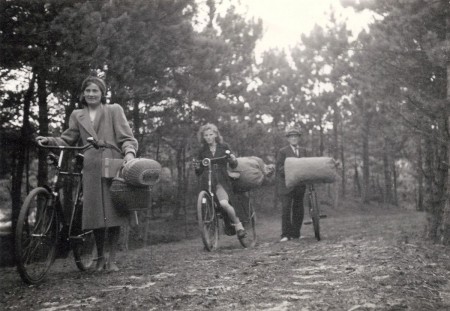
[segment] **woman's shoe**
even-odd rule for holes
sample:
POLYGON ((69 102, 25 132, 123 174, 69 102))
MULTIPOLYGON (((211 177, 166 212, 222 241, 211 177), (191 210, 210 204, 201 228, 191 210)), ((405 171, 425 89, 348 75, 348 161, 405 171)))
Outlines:
POLYGON ((106 269, 107 271, 116 272, 120 270, 116 264, 115 262, 108 262, 106 265, 106 269))
POLYGON ((101 271, 105 269, 106 263, 105 258, 102 256, 97 258, 96 271, 101 271))

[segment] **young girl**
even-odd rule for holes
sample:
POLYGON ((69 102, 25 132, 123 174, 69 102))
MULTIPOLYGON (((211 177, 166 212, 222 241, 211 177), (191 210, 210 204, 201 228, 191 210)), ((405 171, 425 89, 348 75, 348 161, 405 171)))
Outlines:
MULTIPOLYGON (((223 139, 219 132, 218 128, 214 124, 208 123, 201 127, 198 133, 198 139, 202 146, 197 157, 198 161, 194 162, 196 174, 201 177, 201 185, 202 189, 208 189, 208 175, 202 173, 206 171, 204 166, 200 165, 200 161, 205 158, 213 158, 225 156, 227 150, 230 150, 229 146, 223 142, 223 139)), ((232 190, 231 182, 227 173, 227 164, 225 161, 213 166, 212 182, 213 190, 221 206, 226 213, 232 224, 235 228, 237 236, 240 240, 246 236, 245 229, 237 216, 233 207, 229 201, 229 194, 232 190)), ((228 162, 231 168, 235 168, 237 165, 237 160, 234 154, 231 153, 228 162)))

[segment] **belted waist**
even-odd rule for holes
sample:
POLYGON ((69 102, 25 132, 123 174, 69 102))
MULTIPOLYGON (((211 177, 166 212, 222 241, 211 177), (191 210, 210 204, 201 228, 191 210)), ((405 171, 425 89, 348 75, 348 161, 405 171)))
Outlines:
POLYGON ((119 152, 119 153, 123 153, 122 152, 119 148, 112 144, 107 142, 108 141, 100 140, 97 143, 97 145, 101 148, 106 148, 113 149, 119 152))

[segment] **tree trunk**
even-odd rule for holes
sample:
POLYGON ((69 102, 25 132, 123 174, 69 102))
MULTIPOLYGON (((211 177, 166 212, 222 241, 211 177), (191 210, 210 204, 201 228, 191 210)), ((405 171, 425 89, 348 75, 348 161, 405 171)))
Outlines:
POLYGON ((177 178, 177 204, 175 207, 173 214, 174 219, 178 219, 178 217, 180 210, 183 206, 184 202, 184 191, 183 186, 184 184, 183 179, 184 175, 183 170, 183 166, 185 165, 183 161, 183 151, 184 147, 180 147, 176 149, 176 156, 177 178))
MULTIPOLYGON (((442 226, 441 230, 442 234, 441 240, 444 245, 450 245, 450 203, 448 198, 444 207, 442 226)), ((445 82, 446 92, 445 97, 446 99, 444 105, 446 109, 446 118, 448 118, 448 113, 447 109, 450 104, 450 57, 447 52, 447 61, 445 74, 445 82)), ((448 6, 448 1, 444 0, 441 0, 441 5, 444 10, 445 22, 445 37, 446 41, 450 40, 450 10, 448 6)), ((448 136, 448 133, 450 121, 446 119, 447 123, 446 125, 445 132, 448 136)), ((447 199, 449 196, 449 189, 447 188, 446 193, 447 199)), ((448 171, 449 167, 446 164, 447 179, 448 177, 448 171)), ((450 163, 450 158, 447 157, 445 162, 450 163)), ((446 136, 446 142, 449 143, 449 138, 450 137, 446 136)), ((450 181, 447 181, 447 187, 450 185, 450 181)), ((447 149, 449 144, 446 144, 447 149)))
POLYGON ((446 163, 448 160, 448 147, 444 140, 448 142, 447 131, 447 114, 446 107, 441 107, 440 111, 441 111, 436 129, 429 130, 432 135, 430 138, 426 138, 430 141, 430 150, 426 150, 426 163, 427 175, 431 175, 427 178, 431 179, 431 196, 429 199, 427 206, 427 236, 435 242, 444 242, 444 233, 443 235, 445 225, 444 216, 444 211, 446 208, 448 180, 448 167, 446 163), (428 170, 430 161, 433 165, 432 168, 428 170))
POLYGON ((420 136, 417 140, 417 201, 416 208, 419 212, 424 210, 424 178, 423 169, 422 140, 420 136))
MULTIPOLYGON (((339 159, 339 139, 338 139, 340 120, 340 113, 339 108, 336 102, 334 102, 333 105, 333 145, 332 149, 333 148, 332 152, 334 160, 338 161, 339 159)), ((333 188, 333 207, 336 208, 338 204, 340 191, 340 186, 342 189, 342 184, 344 180, 345 179, 341 178, 341 186, 337 182, 333 185, 332 190, 333 188)))
POLYGON ((323 156, 324 154, 325 147, 324 146, 324 129, 321 123, 319 125, 319 156, 323 156))
MULTIPOLYGON (((437 242, 443 242, 445 237, 443 233, 446 226, 444 222, 444 213, 447 199, 448 175, 448 168, 446 164, 445 164, 448 159, 448 147, 446 143, 441 143, 439 140, 438 145, 438 153, 436 175, 436 196, 433 202, 434 204, 433 209, 434 217, 436 220, 437 228, 432 230, 436 232, 437 242)), ((439 136, 441 139, 446 138, 447 124, 447 118, 444 111, 440 121, 439 132, 440 130, 439 136)))
MULTIPOLYGON (((39 136, 49 136, 49 123, 47 101, 46 75, 45 69, 41 68, 38 73, 37 78, 37 89, 39 109, 38 119, 39 121, 39 136)), ((45 150, 38 148, 38 185, 40 186, 46 184, 48 176, 48 165, 46 161, 46 157, 47 153, 45 150)))
MULTIPOLYGON (((449 140, 448 131, 448 108, 450 96, 449 90, 450 88, 448 79, 450 58, 447 55, 447 61, 446 68, 438 67, 434 68, 436 75, 436 95, 439 105, 439 113, 436 120, 437 126, 434 138, 436 142, 435 157, 436 157, 434 174, 435 176, 435 186, 433 193, 432 204, 427 211, 428 227, 428 236, 435 242, 441 242, 448 245, 450 241, 450 218, 449 213, 450 209, 448 201, 448 159, 448 144, 449 140)), ((449 32, 448 1, 441 0, 441 8, 443 13, 440 17, 441 28, 437 33, 438 38, 442 43, 449 39, 448 30, 449 32)))
POLYGON ((393 203, 392 188, 392 176, 390 168, 391 168, 389 159, 390 161, 389 143, 385 136, 384 140, 383 153, 383 161, 384 179, 384 183, 383 200, 385 204, 389 204, 393 203))
POLYGON ((391 166, 392 166, 391 170, 392 172, 393 190, 392 204, 393 204, 396 206, 398 206, 398 188, 397 175, 397 171, 395 163, 395 161, 392 161, 391 166))
POLYGON ((434 209, 434 196, 435 198, 434 190, 435 192, 434 183, 435 172, 434 165, 434 155, 436 152, 435 145, 432 140, 435 138, 436 132, 429 123, 427 126, 429 134, 424 136, 424 152, 425 150, 424 159, 424 177, 425 181, 424 188, 424 201, 426 209, 427 215, 427 225, 426 232, 427 238, 432 240, 436 240, 437 234, 437 220, 433 211, 434 209))
POLYGON ((134 134, 136 138, 139 142, 142 142, 142 138, 140 134, 140 120, 139 107, 139 103, 136 99, 133 104, 133 108, 132 117, 134 134))
POLYGON ((358 167, 356 163, 354 165, 354 189, 355 194, 357 197, 361 197, 362 194, 360 180, 359 176, 358 167))
POLYGON ((12 184, 11 188, 12 206, 12 220, 13 232, 15 232, 15 227, 21 206, 22 184, 22 179, 25 165, 27 149, 29 144, 30 130, 30 124, 29 119, 31 102, 33 97, 35 81, 36 80, 35 73, 33 73, 28 89, 25 94, 24 98, 23 119, 23 124, 21 130, 21 135, 15 155, 15 162, 14 169, 12 172, 12 184))
POLYGON ((338 108, 337 103, 333 103, 333 140, 332 149, 333 147, 332 154, 334 159, 337 160, 339 159, 339 152, 338 133, 340 116, 340 112, 338 108))
POLYGON ((342 123, 341 121, 340 125, 341 131, 340 129, 341 135, 340 152, 341 172, 341 178, 342 192, 341 192, 343 199, 346 195, 346 173, 345 175, 346 169, 346 165, 344 153, 344 133, 342 123))
POLYGON ((369 195, 370 191, 370 173, 369 164, 370 166, 369 157, 369 147, 370 125, 370 117, 368 111, 367 103, 362 99, 362 118, 363 122, 362 127, 362 150, 363 172, 363 176, 362 197, 362 201, 366 203, 370 201, 369 195))

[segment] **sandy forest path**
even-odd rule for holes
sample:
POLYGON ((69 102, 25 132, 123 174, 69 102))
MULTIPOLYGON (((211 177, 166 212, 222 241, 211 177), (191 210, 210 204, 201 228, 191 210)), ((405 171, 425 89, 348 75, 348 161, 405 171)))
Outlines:
POLYGON ((98 273, 88 274, 77 271, 72 258, 57 260, 44 284, 36 286, 28 286, 22 283, 14 268, 1 268, 0 309, 7 310, 353 310, 450 310, 450 252, 448 247, 431 245, 419 238, 425 221, 423 212, 373 208, 327 211, 328 217, 322 220, 323 241, 317 242, 314 238, 311 226, 304 226, 302 230, 303 239, 279 243, 279 219, 259 216, 258 223, 259 244, 253 249, 242 249, 235 237, 221 235, 220 249, 211 253, 204 251, 200 238, 152 246, 121 253, 119 260, 121 271, 114 273, 98 273))

